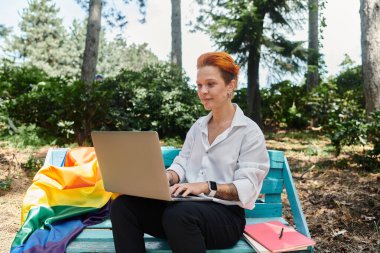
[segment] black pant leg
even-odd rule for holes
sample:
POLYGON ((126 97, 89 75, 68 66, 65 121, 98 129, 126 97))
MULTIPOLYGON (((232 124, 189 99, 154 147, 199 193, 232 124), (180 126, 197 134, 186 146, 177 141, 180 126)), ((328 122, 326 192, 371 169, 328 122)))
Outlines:
POLYGON ((219 249, 233 246, 241 238, 245 224, 244 210, 237 206, 227 206, 211 202, 178 202, 171 205, 166 208, 162 217, 163 226, 170 245, 173 251, 177 253, 201 253, 206 251, 206 249, 219 249))
POLYGON ((112 224, 114 241, 116 252, 129 253, 127 252, 136 253, 145 252, 144 233, 148 233, 155 237, 164 238, 166 237, 161 222, 162 214, 169 202, 131 196, 122 195, 113 201, 111 208, 111 215, 110 215, 112 224))

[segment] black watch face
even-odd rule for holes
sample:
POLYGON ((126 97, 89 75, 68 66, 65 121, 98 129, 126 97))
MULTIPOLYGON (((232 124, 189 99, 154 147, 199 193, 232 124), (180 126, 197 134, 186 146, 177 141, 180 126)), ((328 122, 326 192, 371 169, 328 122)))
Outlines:
POLYGON ((217 186, 216 182, 212 181, 210 181, 210 186, 211 190, 216 191, 217 190, 217 186))

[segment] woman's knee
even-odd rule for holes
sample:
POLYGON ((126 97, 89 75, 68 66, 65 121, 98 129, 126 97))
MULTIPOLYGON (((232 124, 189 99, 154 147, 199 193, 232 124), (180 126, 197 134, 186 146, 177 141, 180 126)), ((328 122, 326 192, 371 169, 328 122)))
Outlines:
POLYGON ((166 208, 163 214, 162 219, 162 223, 165 230, 168 229, 175 228, 176 230, 182 228, 187 227, 187 226, 196 224, 196 216, 191 211, 189 207, 188 206, 187 208, 185 203, 177 203, 175 204, 170 206, 166 208))

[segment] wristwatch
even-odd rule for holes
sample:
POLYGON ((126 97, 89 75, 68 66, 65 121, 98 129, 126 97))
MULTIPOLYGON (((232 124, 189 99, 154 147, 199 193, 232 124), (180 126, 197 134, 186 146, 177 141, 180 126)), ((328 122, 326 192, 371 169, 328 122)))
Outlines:
POLYGON ((217 185, 216 182, 212 181, 208 181, 208 185, 210 192, 208 195, 210 197, 214 197, 216 193, 217 189, 217 185))

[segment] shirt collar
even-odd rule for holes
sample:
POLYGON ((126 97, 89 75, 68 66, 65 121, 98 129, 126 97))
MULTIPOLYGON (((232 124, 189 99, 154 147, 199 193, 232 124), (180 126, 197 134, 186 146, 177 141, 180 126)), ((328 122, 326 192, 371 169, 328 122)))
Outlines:
MULTIPOLYGON (((236 126, 246 126, 247 124, 246 119, 245 121, 245 116, 243 112, 239 106, 237 104, 233 103, 234 107, 236 108, 235 113, 233 119, 231 123, 231 128, 235 127, 236 126)), ((207 132, 207 125, 209 121, 212 117, 212 110, 208 115, 203 118, 199 123, 202 130, 207 132)))

